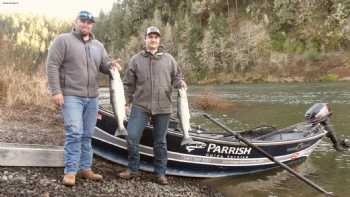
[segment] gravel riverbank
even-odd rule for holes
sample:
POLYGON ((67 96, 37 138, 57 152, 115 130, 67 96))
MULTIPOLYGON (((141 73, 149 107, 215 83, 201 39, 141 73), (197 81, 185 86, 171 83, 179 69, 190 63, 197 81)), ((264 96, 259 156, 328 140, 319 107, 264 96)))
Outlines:
MULTIPOLYGON (((23 196, 41 196, 45 197, 58 196, 98 196, 102 197, 113 196, 197 196, 208 196, 219 197, 223 195, 215 191, 210 186, 203 183, 203 179, 189 178, 169 176, 170 185, 162 186, 154 183, 152 174, 143 172, 141 177, 130 180, 125 180, 121 179, 116 176, 117 172, 121 171, 124 167, 95 156, 94 161, 93 169, 104 176, 104 182, 94 182, 86 180, 78 179, 75 187, 64 187, 61 182, 63 177, 63 168, 12 167, 0 167, 0 197, 23 196)), ((0 142, 28 144, 63 145, 64 141, 64 132, 61 119, 53 111, 34 108, 29 109, 24 107, 13 109, 0 105, 0 142)))

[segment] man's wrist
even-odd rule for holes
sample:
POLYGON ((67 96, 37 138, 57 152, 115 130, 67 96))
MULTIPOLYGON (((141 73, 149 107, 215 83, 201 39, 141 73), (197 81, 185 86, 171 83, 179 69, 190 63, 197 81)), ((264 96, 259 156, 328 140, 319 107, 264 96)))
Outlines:
POLYGON ((51 96, 55 96, 59 94, 63 94, 61 93, 63 92, 57 91, 54 92, 53 93, 52 91, 51 96))

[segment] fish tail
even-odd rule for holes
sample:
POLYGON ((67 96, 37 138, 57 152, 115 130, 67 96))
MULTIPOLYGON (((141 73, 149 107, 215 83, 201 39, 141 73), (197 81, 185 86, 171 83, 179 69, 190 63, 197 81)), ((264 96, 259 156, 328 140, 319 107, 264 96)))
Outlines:
POLYGON ((187 137, 183 138, 183 140, 181 141, 181 145, 193 144, 194 141, 193 140, 191 137, 187 137))
POLYGON ((127 136, 127 130, 124 128, 120 128, 122 129, 117 128, 114 135, 117 136, 127 136))
POLYGON ((181 141, 181 146, 186 145, 205 145, 205 143, 198 141, 193 140, 192 137, 186 137, 188 138, 183 138, 182 143, 181 141))

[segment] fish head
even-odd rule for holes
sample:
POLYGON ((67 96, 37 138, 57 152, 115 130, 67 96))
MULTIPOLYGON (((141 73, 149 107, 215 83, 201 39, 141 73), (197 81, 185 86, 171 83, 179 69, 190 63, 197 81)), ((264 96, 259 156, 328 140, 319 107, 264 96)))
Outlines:
POLYGON ((187 97, 186 90, 185 88, 179 88, 178 91, 179 96, 182 97, 187 97))
POLYGON ((120 75, 118 69, 112 68, 110 69, 109 70, 111 75, 110 75, 113 80, 120 78, 120 75))

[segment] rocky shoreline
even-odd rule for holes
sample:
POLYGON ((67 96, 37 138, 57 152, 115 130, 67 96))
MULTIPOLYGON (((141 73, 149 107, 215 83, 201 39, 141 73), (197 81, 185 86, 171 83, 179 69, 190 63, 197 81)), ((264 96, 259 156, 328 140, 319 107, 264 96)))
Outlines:
MULTIPOLYGON (((219 197, 223 195, 204 183, 203 179, 169 176, 168 179, 170 184, 165 186, 158 185, 154 181, 154 176, 150 173, 142 172, 142 176, 131 180, 125 180, 117 177, 116 174, 120 171, 124 169, 124 167, 110 162, 95 155, 93 169, 104 176, 104 182, 95 182, 81 179, 77 179, 77 184, 73 187, 62 186, 63 168, 16 167, 0 167, 0 197, 23 196, 41 196, 45 197, 54 196, 97 196, 101 197, 114 196, 200 196, 206 196, 219 197)), ((64 141, 64 132, 60 117, 55 115, 53 111, 44 109, 20 107, 13 110, 0 104, 0 142, 11 143, 34 144, 57 145, 63 145, 64 141)))

